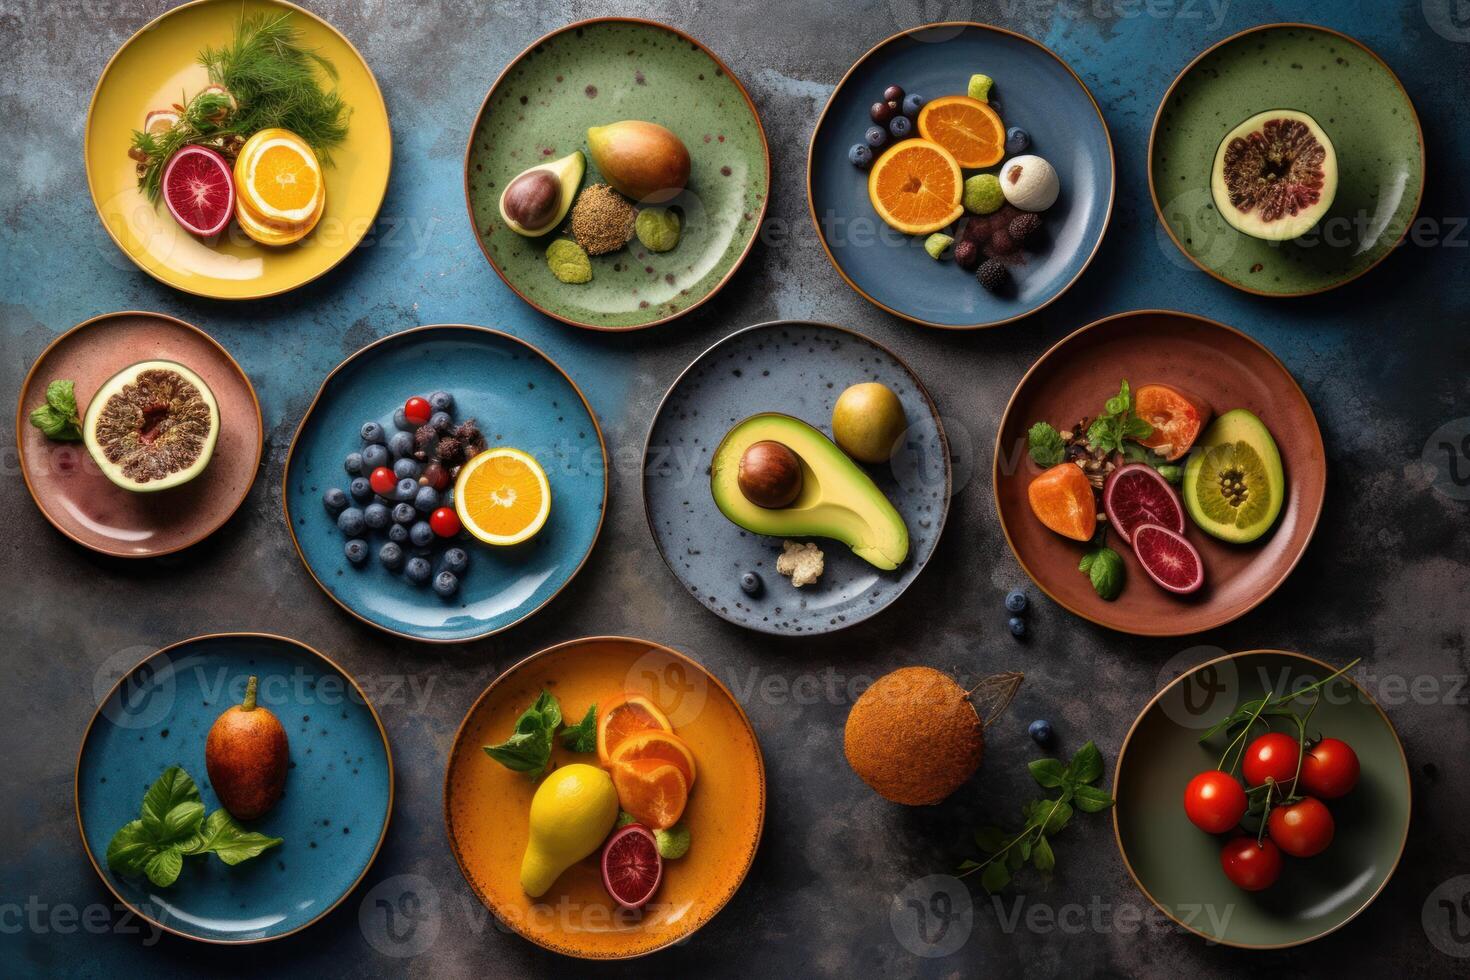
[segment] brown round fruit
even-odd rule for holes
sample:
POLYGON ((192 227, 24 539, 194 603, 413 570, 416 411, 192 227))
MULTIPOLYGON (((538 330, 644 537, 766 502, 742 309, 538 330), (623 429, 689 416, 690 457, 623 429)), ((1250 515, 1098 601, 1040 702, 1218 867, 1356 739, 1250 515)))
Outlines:
POLYGON ((562 189, 561 181, 547 169, 535 169, 518 176, 505 191, 503 203, 505 214, 518 224, 527 228, 538 228, 550 221, 559 207, 562 189))
POLYGON ((257 678, 251 675, 242 704, 230 707, 216 719, 206 738, 205 761, 210 782, 223 807, 238 820, 249 820, 260 817, 273 807, 283 794, 289 759, 287 736, 280 722, 270 710, 256 703, 257 678))
POLYGON ((753 444, 746 449, 739 462, 737 481, 742 494, 753 504, 762 508, 777 509, 790 505, 802 491, 803 479, 800 461, 794 451, 781 443, 765 440, 753 444))
POLYGON ((906 667, 883 676, 860 696, 848 716, 845 732, 845 753, 850 766, 872 789, 890 801, 907 805, 932 805, 945 799, 974 774, 984 754, 984 727, 966 692, 945 673, 926 667, 906 667))

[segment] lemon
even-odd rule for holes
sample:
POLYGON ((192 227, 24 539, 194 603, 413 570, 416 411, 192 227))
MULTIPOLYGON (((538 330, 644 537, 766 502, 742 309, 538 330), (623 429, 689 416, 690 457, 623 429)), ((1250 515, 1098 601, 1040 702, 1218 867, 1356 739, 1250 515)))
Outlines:
POLYGON ((534 898, 543 895, 567 868, 598 850, 617 820, 619 809, 618 798, 610 775, 600 768, 580 763, 560 767, 545 778, 532 799, 530 810, 530 835, 521 870, 521 885, 527 895, 534 898))

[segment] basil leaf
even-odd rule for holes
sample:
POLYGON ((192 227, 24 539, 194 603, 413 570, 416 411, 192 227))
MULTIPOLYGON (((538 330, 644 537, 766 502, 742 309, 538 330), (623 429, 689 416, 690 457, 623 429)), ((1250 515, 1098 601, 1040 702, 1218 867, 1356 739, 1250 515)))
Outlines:
POLYGON ((1074 786, 1093 783, 1103 775, 1103 764, 1101 754, 1093 741, 1089 740, 1074 755, 1066 771, 1067 778, 1074 786))
POLYGON ((1112 798, 1105 790, 1089 785, 1076 786, 1074 798, 1078 809, 1084 812, 1093 813, 1109 809, 1114 803, 1112 798))
POLYGON ((555 731, 562 723, 562 714, 558 700, 548 691, 543 690, 529 711, 540 715, 542 727, 550 733, 555 731))
POLYGON ((988 893, 993 894, 1000 892, 1008 885, 1011 879, 1011 874, 1002 861, 998 860, 992 860, 981 874, 981 883, 988 893))
POLYGON ((515 771, 539 774, 546 766, 550 759, 551 748, 549 738, 540 732, 518 732, 505 742, 498 745, 483 747, 487 755, 507 768, 515 771))
POLYGON ((998 852, 1005 844, 1007 838, 1005 833, 1000 828, 993 826, 985 826, 978 829, 975 833, 974 838, 977 845, 981 851, 988 854, 998 852))
MULTIPOLYGON (((143 827, 156 843, 168 843, 175 835, 167 831, 166 822, 168 814, 179 804, 200 801, 198 789, 191 777, 178 765, 168 767, 148 790, 143 800, 141 816, 143 827)), ((189 831, 197 828, 197 823, 189 831)))
POLYGON ((589 707, 581 721, 575 726, 570 727, 561 732, 562 744, 571 751, 581 753, 589 753, 596 750, 596 703, 589 707))
POLYGON ((158 851, 148 860, 144 869, 149 880, 157 887, 168 887, 176 881, 182 869, 183 855, 178 847, 169 847, 158 851))
POLYGON ((29 415, 30 422, 48 438, 59 441, 78 441, 82 439, 81 420, 78 414, 74 393, 74 383, 70 381, 53 380, 47 386, 45 403, 32 410, 29 415))
POLYGON ((1055 869, 1055 856, 1045 835, 1038 838, 1031 852, 1031 859, 1034 866, 1039 872, 1048 873, 1055 869))
POLYGON ((109 843, 106 856, 108 866, 113 871, 126 876, 137 876, 142 874, 149 859, 159 850, 143 827, 143 822, 139 819, 131 821, 116 832, 109 843))
POLYGON ((1040 758, 1032 761, 1029 765, 1029 770, 1036 781, 1042 786, 1048 788, 1062 787, 1067 771, 1060 761, 1054 758, 1040 758))
POLYGON ((182 839, 193 836, 199 828, 204 819, 205 808, 202 802, 195 800, 181 803, 169 810, 163 821, 163 830, 159 837, 160 843, 174 843, 182 839))
POLYGON ((77 411, 77 405, 74 392, 74 382, 69 380, 52 380, 47 387, 45 397, 47 404, 69 420, 76 421, 77 411))
POLYGON ((1041 827, 1044 834, 1053 835, 1066 826, 1072 815, 1072 808, 1068 803, 1050 800, 1034 801, 1026 807, 1023 812, 1027 822, 1027 830, 1041 827))
POLYGON ((210 814, 197 848, 193 853, 213 852, 226 864, 232 866, 257 856, 267 849, 282 843, 282 838, 273 838, 257 832, 245 831, 225 810, 219 809, 210 814))
POLYGON ((1028 432, 1028 451, 1031 457, 1039 466, 1048 467, 1060 464, 1065 458, 1065 444, 1059 432, 1045 421, 1035 423, 1028 432))
POLYGON ((1124 565, 1118 553, 1107 547, 1100 547, 1086 554, 1079 564, 1079 570, 1087 573, 1094 589, 1100 597, 1107 601, 1112 601, 1120 594, 1124 583, 1124 565))

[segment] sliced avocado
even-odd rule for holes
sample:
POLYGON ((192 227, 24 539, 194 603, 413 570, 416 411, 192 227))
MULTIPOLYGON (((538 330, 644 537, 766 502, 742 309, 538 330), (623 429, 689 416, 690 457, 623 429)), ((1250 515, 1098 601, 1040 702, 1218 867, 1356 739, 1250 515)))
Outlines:
POLYGON ((537 237, 553 231, 565 217, 575 199, 585 173, 586 163, 584 154, 579 150, 562 158, 528 168, 507 183, 499 201, 499 209, 502 219, 511 230, 526 237, 537 237), (543 193, 547 185, 536 186, 535 174, 547 172, 560 183, 554 199, 543 193), (524 217, 528 211, 542 218, 531 228, 512 216, 519 213, 524 217))
POLYGON ((775 413, 755 415, 735 425, 715 450, 711 466, 711 492, 718 507, 731 522, 754 533, 776 537, 827 537, 848 545, 856 555, 882 570, 896 569, 908 556, 909 534, 901 516, 868 475, 821 432, 797 418, 775 413), (768 439, 786 446, 798 456, 802 470, 802 490, 788 507, 770 510, 747 501, 738 484, 739 463, 748 446, 768 439))
POLYGON ((1182 483, 1183 498, 1190 517, 1204 531, 1220 539, 1236 543, 1252 542, 1263 535, 1276 521, 1285 499, 1285 479, 1280 453, 1269 431, 1257 416, 1243 408, 1225 412, 1209 426, 1189 457, 1182 483))

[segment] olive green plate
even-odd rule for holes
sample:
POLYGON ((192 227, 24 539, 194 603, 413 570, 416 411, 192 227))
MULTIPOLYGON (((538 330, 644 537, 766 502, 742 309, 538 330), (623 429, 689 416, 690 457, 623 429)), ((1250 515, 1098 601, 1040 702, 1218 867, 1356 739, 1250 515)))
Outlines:
MULTIPOLYGON (((466 155, 466 193, 471 222, 486 257, 512 290, 541 312, 573 325, 604 330, 641 328, 672 319, 703 303, 733 275, 753 244, 766 208, 771 177, 768 149, 757 111, 740 83, 711 51, 685 34, 656 22, 610 17, 574 23, 540 39, 510 64, 492 86, 473 128, 466 155), (528 167, 586 149, 586 129, 626 119, 640 119, 663 125, 680 137, 692 156, 689 187, 673 204, 683 210, 684 230, 677 248, 662 254, 648 252, 634 239, 626 249, 593 258, 593 281, 579 285, 561 284, 550 272, 543 253, 555 234, 529 240, 505 227, 498 211, 499 196, 507 183, 528 167)), ((589 158, 583 188, 601 180, 589 158)))
POLYGON ((1232 287, 1263 295, 1290 296, 1318 293, 1344 284, 1378 264, 1400 242, 1418 210, 1424 179, 1424 146, 1417 114, 1398 78, 1380 58, 1354 39, 1324 28, 1297 23, 1256 27, 1218 43, 1187 65, 1166 93, 1155 118, 1150 139, 1149 170, 1153 205, 1167 233, 1194 264, 1232 287), (1220 141, 1229 130, 1255 113, 1278 108, 1302 110, 1318 121, 1334 144, 1341 174, 1335 200, 1321 224, 1299 240, 1281 243, 1261 241, 1231 229, 1214 208, 1210 188, 1211 168, 1220 141))
MULTIPOLYGON (((1182 803, 1185 786, 1196 773, 1216 767, 1227 740, 1217 736, 1202 746, 1197 738, 1238 705, 1270 689, 1282 693, 1321 680, 1337 668, 1302 654, 1263 650, 1228 655, 1190 669, 1157 694, 1134 722, 1119 753, 1114 784, 1114 828, 1126 868, 1147 897, 1175 922, 1213 942, 1247 948, 1271 948, 1303 944, 1337 930, 1363 911, 1387 884, 1403 852, 1410 820, 1409 768, 1394 727, 1372 698, 1345 675, 1326 685, 1308 731, 1345 740, 1362 763, 1359 783, 1346 797, 1326 802, 1335 821, 1335 838, 1324 853, 1305 861, 1286 857, 1280 879, 1268 890, 1249 894, 1227 881, 1218 856, 1229 835, 1206 835, 1187 820, 1182 803)), ((1291 722, 1278 719, 1273 728, 1284 732, 1291 722)))

